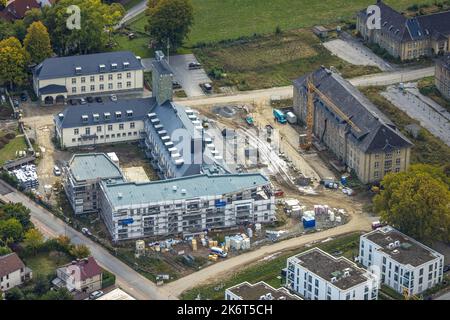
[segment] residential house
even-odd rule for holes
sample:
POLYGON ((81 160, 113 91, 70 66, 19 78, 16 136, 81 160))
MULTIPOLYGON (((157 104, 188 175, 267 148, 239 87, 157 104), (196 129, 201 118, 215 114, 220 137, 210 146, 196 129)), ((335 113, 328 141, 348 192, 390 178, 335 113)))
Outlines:
POLYGON ((377 266, 381 275, 381 283, 385 284, 401 294, 415 295, 433 287, 442 281, 443 277, 443 269, 444 259, 443 255, 428 247, 418 242, 390 226, 386 226, 360 236, 359 257, 359 262, 366 267, 377 266))
POLYGON ((14 287, 21 285, 32 278, 32 270, 26 267, 22 261, 16 253, 11 253, 1 256, 0 257, 0 291, 6 291, 14 287))
POLYGON ((283 287, 276 289, 266 283, 262 281, 252 284, 246 281, 226 289, 225 294, 225 300, 304 300, 297 295, 290 293, 287 289, 283 287))
POLYGON ((335 257, 325 252, 318 248, 314 248, 303 252, 287 259, 287 287, 297 293, 304 298, 308 300, 376 300, 378 296, 378 280, 373 274, 357 266, 356 264, 344 257, 335 257))
POLYGON ((73 293, 90 293, 94 291, 102 289, 102 268, 99 266, 94 258, 91 255, 90 257, 74 261, 57 269, 57 278, 53 280, 53 284, 59 287, 64 287, 73 293))
POLYGON ((30 10, 40 8, 40 3, 36 0, 8 0, 5 7, 0 13, 0 18, 10 21, 23 19, 25 17, 25 13, 30 10))

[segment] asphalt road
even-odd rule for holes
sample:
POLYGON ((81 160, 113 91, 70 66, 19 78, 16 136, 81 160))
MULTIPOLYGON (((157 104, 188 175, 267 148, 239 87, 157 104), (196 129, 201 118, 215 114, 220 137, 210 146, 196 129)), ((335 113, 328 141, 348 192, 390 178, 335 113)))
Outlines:
POLYGON ((434 299, 435 300, 450 300, 450 291, 434 299))
POLYGON ((67 235, 74 244, 86 244, 90 249, 92 254, 101 266, 108 270, 116 275, 117 283, 120 287, 131 295, 140 300, 157 300, 172 299, 176 298, 166 294, 158 287, 154 283, 147 279, 112 255, 100 245, 94 242, 76 230, 68 226, 61 220, 45 209, 37 205, 26 196, 19 192, 15 191, 10 187, 0 180, 0 187, 3 191, 1 192, 0 199, 7 202, 22 203, 31 210, 32 221, 39 230, 47 237, 54 237, 63 234, 67 235), (5 189, 13 191, 6 194, 5 189))
POLYGON ((119 26, 121 26, 127 22, 131 20, 141 13, 145 11, 147 8, 147 0, 144 0, 135 6, 129 9, 122 19, 119 24, 119 26))

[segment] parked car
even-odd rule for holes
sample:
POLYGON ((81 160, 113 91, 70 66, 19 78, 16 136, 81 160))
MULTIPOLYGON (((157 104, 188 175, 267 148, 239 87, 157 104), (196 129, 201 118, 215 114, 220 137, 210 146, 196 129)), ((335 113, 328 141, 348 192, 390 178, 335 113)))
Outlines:
POLYGON ((173 89, 180 89, 182 86, 181 85, 178 81, 174 80, 172 82, 173 85, 173 89))
POLYGON ((97 103, 102 103, 103 101, 104 100, 100 97, 96 97, 95 99, 97 103))
POLYGON ((200 86, 204 92, 208 94, 212 92, 212 88, 211 84, 207 83, 202 83, 204 84, 200 84, 200 86))
POLYGON ((203 66, 200 63, 196 62, 192 62, 188 64, 189 71, 190 70, 199 69, 203 66))
POLYGON ((69 104, 72 105, 77 105, 77 101, 74 99, 69 99, 69 104))
POLYGON ((53 169, 54 174, 55 176, 59 176, 61 175, 61 171, 59 167, 55 165, 53 169))
POLYGON ((94 98, 92 97, 87 97, 86 99, 88 103, 90 103, 94 102, 94 98))
POLYGON ((92 236, 92 234, 89 230, 89 229, 84 227, 84 228, 81 229, 82 233, 89 236, 92 236))
POLYGON ((449 265, 445 265, 443 268, 443 272, 445 273, 449 271, 450 271, 450 263, 449 265))
POLYGON ((26 102, 28 99, 28 97, 26 93, 24 92, 20 95, 21 101, 26 102))
POLYGON ((79 99, 81 105, 83 105, 87 104, 87 103, 86 99, 82 98, 79 99))
POLYGON ((13 99, 13 103, 15 107, 19 107, 20 104, 18 99, 13 99))
POLYGON ((111 94, 110 97, 111 101, 113 101, 114 102, 118 100, 116 95, 115 94, 111 94))
POLYGON ((100 297, 104 294, 103 291, 99 290, 92 292, 89 296, 90 299, 93 300, 94 300, 100 297))

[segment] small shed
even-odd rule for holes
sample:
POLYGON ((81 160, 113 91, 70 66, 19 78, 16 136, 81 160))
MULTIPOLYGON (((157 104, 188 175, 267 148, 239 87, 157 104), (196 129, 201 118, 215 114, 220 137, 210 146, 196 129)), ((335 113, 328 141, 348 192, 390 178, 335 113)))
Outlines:
POLYGON ((313 33, 317 35, 319 37, 327 37, 328 35, 328 29, 325 28, 325 27, 318 25, 313 27, 313 33))

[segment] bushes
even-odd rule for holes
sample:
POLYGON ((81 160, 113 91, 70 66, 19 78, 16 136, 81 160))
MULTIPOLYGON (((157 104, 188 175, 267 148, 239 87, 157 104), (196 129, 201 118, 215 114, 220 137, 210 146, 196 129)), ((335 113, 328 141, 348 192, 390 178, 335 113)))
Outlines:
POLYGON ((18 182, 17 178, 15 176, 11 175, 6 171, 2 171, 0 174, 0 179, 1 179, 10 185, 15 188, 17 188, 19 183, 18 182))
POLYGON ((116 280, 116 276, 108 271, 106 270, 104 270, 102 274, 102 289, 109 287, 114 285, 116 280))

